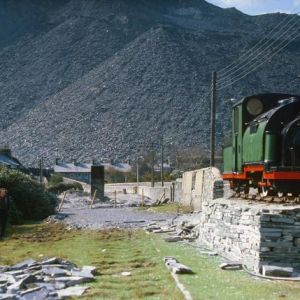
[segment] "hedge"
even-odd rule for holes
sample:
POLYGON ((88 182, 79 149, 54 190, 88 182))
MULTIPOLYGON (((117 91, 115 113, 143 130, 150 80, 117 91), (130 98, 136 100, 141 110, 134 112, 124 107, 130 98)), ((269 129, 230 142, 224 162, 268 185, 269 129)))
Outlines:
POLYGON ((11 223, 15 224, 19 223, 23 220, 41 220, 54 213, 57 201, 57 197, 53 194, 47 191, 41 184, 37 182, 28 175, 25 174, 20 171, 7 168, 3 166, 0 166, 0 187, 8 188, 8 193, 11 200, 11 206, 10 215, 11 223))

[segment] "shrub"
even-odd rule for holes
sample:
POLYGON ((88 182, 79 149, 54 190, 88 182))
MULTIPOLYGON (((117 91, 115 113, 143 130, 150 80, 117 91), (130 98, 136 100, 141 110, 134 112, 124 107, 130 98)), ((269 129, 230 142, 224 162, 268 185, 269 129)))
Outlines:
POLYGON ((22 219, 27 220, 41 220, 54 213, 57 199, 56 196, 46 191, 44 187, 29 176, 19 171, 6 168, 7 167, 0 166, 0 187, 4 187, 7 188, 12 201, 11 205, 10 218, 13 223, 20 223, 22 219))
POLYGON ((53 186, 63 182, 63 176, 59 174, 54 174, 50 177, 49 182, 49 186, 53 186))
POLYGON ((83 191, 83 188, 81 184, 76 182, 74 183, 64 183, 62 182, 55 185, 49 186, 48 188, 48 192, 50 192, 56 194, 56 195, 68 190, 72 190, 73 189, 79 191, 83 191))

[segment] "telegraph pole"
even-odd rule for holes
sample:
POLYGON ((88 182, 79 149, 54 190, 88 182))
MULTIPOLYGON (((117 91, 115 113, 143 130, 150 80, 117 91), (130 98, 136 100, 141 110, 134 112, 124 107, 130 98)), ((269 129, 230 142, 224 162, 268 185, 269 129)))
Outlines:
POLYGON ((136 177, 137 182, 137 186, 139 186, 139 157, 137 157, 136 168, 136 176, 137 178, 136 177))
POLYGON ((153 187, 155 186, 154 179, 154 165, 155 161, 154 152, 154 144, 152 141, 151 157, 151 186, 153 187))
POLYGON ((164 162, 164 147, 163 136, 161 139, 161 184, 163 188, 164 184, 164 164, 163 166, 164 162))
POLYGON ((39 161, 40 176, 40 182, 42 185, 43 181, 43 159, 42 157, 39 161))
POLYGON ((215 166, 215 133, 216 113, 216 87, 217 77, 217 73, 214 71, 212 74, 212 78, 211 97, 211 109, 210 128, 210 165, 211 167, 215 166))

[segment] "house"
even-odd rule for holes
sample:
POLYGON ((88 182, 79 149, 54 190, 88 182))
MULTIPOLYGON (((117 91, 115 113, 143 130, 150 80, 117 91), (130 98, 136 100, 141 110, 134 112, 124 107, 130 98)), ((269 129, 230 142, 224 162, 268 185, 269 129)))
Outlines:
POLYGON ((104 166, 90 163, 81 163, 74 161, 72 163, 68 163, 60 162, 57 159, 54 168, 54 173, 62 175, 65 178, 77 181, 83 183, 90 185, 91 196, 97 189, 97 195, 100 199, 104 199, 104 166))
POLYGON ((18 159, 12 156, 12 153, 10 149, 6 147, 2 148, 0 148, 0 165, 13 169, 24 169, 24 168, 18 159))

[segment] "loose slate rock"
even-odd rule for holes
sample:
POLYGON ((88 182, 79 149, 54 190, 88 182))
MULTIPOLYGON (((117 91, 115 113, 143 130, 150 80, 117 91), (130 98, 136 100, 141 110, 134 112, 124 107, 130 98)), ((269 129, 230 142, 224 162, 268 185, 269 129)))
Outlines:
POLYGON ((38 287, 39 288, 35 288, 27 290, 26 291, 21 293, 21 300, 43 300, 47 299, 47 297, 49 293, 47 289, 46 288, 42 288, 38 287))
POLYGON ((0 294, 0 299, 3 300, 14 300, 15 299, 15 295, 13 294, 9 294, 5 293, 7 294, 1 293, 0 294))
POLYGON ((39 263, 31 259, 24 261, 11 267, 1 267, 0 274, 0 300, 4 299, 23 300, 41 300, 45 299, 50 300, 55 300, 63 298, 68 296, 58 297, 58 291, 65 290, 72 296, 79 296, 83 294, 87 287, 77 289, 76 285, 82 283, 93 281, 96 268, 91 266, 85 266, 80 269, 74 264, 68 261, 62 260, 58 258, 49 258, 39 263), (71 286, 76 286, 72 289, 66 289, 71 286))
POLYGON ((47 268, 43 268, 43 272, 46 274, 51 276, 52 277, 57 277, 61 276, 70 275, 69 273, 71 272, 67 271, 64 269, 57 267, 49 267, 47 268))
POLYGON ((57 291, 57 294, 59 298, 62 298, 76 296, 82 296, 87 289, 87 287, 81 287, 78 286, 74 287, 68 287, 68 288, 57 291))
POLYGON ((223 270, 241 270, 242 268, 242 264, 240 263, 222 263, 219 267, 223 270))
POLYGON ((11 267, 10 269, 13 270, 18 270, 23 269, 30 266, 34 265, 37 262, 33 259, 29 259, 27 260, 26 260, 11 267))
POLYGON ((166 257, 164 258, 165 264, 173 273, 180 274, 192 274, 194 273, 191 268, 178 262, 174 257, 166 257))
POLYGON ((167 242, 177 242, 182 240, 182 237, 180 236, 168 236, 170 237, 166 237, 164 240, 167 242))

